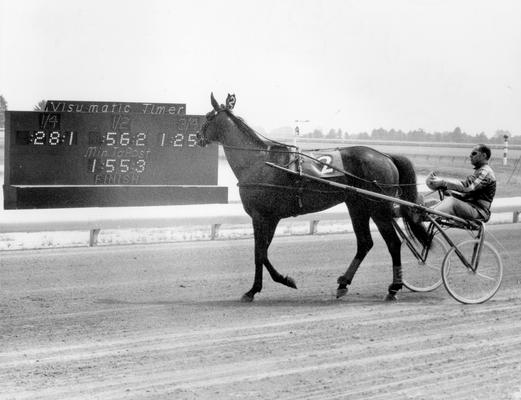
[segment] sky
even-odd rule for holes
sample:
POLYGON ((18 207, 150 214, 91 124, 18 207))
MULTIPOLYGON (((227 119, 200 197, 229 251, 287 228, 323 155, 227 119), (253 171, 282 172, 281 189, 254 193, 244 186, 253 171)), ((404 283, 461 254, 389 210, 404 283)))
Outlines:
POLYGON ((301 131, 339 129, 351 133, 368 132, 376 128, 444 132, 459 127, 466 133, 492 135, 499 129, 521 135, 521 0, 319 0, 123 0, 0 0, 0 92, 7 101, 9 110, 30 110, 41 100, 51 99, 97 101, 186 103, 188 114, 204 114, 211 109, 210 96, 212 92, 220 103, 224 103, 227 93, 234 93, 237 98, 235 113, 253 127, 267 131, 286 126, 301 125, 301 131))

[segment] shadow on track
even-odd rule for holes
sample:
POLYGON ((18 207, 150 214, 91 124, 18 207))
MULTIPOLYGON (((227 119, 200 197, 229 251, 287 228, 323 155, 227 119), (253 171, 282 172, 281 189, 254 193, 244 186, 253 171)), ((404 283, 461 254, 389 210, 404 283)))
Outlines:
POLYGON ((434 304, 439 304, 448 298, 442 290, 438 290, 430 293, 414 293, 409 291, 405 291, 399 295, 398 300, 394 302, 386 302, 382 296, 371 294, 352 293, 349 298, 337 299, 333 291, 328 295, 312 295, 295 298, 281 296, 260 298, 255 303, 245 303, 237 299, 201 300, 161 300, 139 301, 131 301, 112 298, 100 298, 94 303, 112 305, 137 305, 178 306, 196 306, 204 308, 210 307, 216 309, 239 308, 268 308, 287 307, 289 306, 297 308, 316 307, 349 307, 350 305, 363 306, 372 306, 379 305, 388 306, 404 304, 410 305, 415 303, 419 306, 434 304))

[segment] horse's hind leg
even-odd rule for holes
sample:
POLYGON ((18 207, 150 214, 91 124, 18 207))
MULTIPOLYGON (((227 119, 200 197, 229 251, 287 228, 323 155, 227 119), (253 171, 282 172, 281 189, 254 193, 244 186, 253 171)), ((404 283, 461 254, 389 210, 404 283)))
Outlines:
POLYGON ((398 291, 402 289, 403 285, 402 277, 401 254, 401 241, 392 224, 392 218, 391 214, 386 213, 385 216, 374 216, 373 219, 375 222, 381 235, 385 241, 392 258, 393 272, 393 280, 388 289, 388 293, 386 297, 388 301, 396 300, 396 295, 398 291))
POLYGON ((338 286, 337 291, 337 299, 347 294, 347 285, 350 285, 357 270, 363 260, 372 247, 373 243, 370 231, 369 220, 369 213, 360 207, 355 208, 349 208, 350 215, 354 231, 357 241, 357 251, 354 258, 345 273, 337 279, 338 286))
POLYGON ((277 225, 280 220, 276 218, 267 218, 257 214, 256 216, 252 217, 253 221, 255 249, 255 273, 253 286, 248 292, 243 295, 242 300, 248 302, 253 301, 254 296, 262 290, 263 272, 263 266, 265 265, 272 278, 275 282, 281 283, 292 288, 296 288, 294 280, 288 276, 284 277, 273 267, 268 258, 268 249, 274 235, 277 225))

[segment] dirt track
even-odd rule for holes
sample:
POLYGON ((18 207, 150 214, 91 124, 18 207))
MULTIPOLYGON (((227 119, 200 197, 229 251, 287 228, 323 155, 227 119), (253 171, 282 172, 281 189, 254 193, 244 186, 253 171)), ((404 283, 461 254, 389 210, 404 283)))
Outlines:
POLYGON ((278 286, 265 276, 265 288, 252 305, 236 301, 252 283, 251 240, 33 252, 2 253, 0 307, 1 326, 0 371, 0 399, 327 399, 521 399, 521 306, 520 273, 517 269, 519 224, 493 231, 510 253, 503 289, 489 302, 476 306, 463 306, 451 299, 442 288, 430 294, 403 293, 396 304, 381 301, 391 275, 383 245, 379 242, 357 277, 350 294, 343 300, 334 300, 334 282, 355 245, 348 234, 276 239, 272 259, 277 267, 297 279, 298 291, 278 286))

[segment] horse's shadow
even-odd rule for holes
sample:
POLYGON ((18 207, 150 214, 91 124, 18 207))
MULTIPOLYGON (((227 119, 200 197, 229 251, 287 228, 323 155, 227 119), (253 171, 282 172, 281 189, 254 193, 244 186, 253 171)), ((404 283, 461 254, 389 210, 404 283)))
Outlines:
POLYGON ((388 306, 404 304, 410 305, 415 303, 419 305, 438 304, 443 301, 443 297, 437 291, 426 293, 414 293, 407 291, 398 296, 398 301, 386 301, 383 295, 365 294, 356 293, 339 299, 333 294, 327 296, 321 295, 317 295, 295 298, 278 296, 274 297, 259 298, 252 302, 244 302, 237 298, 209 300, 167 300, 131 301, 113 298, 99 298, 94 303, 110 305, 147 305, 189 307, 214 308, 223 308, 221 309, 242 307, 249 308, 281 308, 286 307, 303 308, 307 307, 324 308, 358 306, 378 306, 376 305, 388 306))

